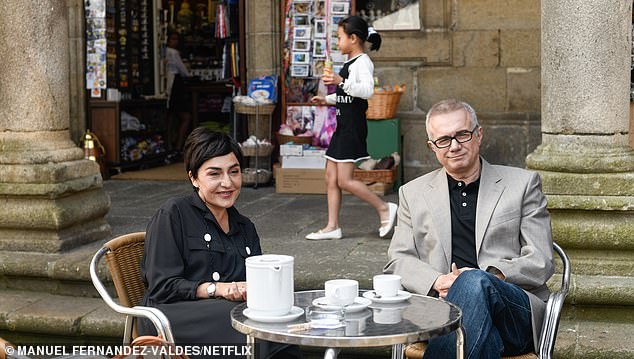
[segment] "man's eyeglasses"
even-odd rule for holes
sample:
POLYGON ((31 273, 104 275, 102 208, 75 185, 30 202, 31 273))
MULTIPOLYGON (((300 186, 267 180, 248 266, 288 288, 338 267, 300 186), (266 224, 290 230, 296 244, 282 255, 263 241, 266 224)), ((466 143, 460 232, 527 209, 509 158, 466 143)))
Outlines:
POLYGON ((439 138, 435 140, 430 140, 429 142, 433 143, 436 147, 440 149, 450 147, 454 139, 459 143, 464 143, 469 141, 473 138, 473 134, 480 126, 476 125, 473 130, 469 131, 467 130, 456 133, 455 136, 444 136, 439 138))

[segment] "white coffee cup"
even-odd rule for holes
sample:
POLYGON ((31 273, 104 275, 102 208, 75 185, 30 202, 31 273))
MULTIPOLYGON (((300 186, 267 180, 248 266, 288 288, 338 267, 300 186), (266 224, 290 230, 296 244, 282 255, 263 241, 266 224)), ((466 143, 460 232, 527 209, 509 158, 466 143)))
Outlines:
POLYGON ((389 274, 382 274, 380 275, 375 275, 373 278, 373 288, 376 294, 382 297, 393 297, 397 296, 398 292, 401 288, 401 278, 399 275, 389 274))
POLYGON ((325 294, 326 300, 329 304, 342 306, 352 304, 358 295, 358 283, 356 280, 344 279, 333 279, 325 282, 325 294))

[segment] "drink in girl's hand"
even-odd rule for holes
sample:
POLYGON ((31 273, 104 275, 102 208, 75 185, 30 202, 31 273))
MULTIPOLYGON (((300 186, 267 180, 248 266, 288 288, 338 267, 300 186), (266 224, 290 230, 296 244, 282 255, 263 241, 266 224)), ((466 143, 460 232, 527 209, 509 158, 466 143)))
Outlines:
POLYGON ((333 70, 333 63, 331 59, 327 59, 324 63, 323 73, 324 75, 328 74, 332 74, 333 70))

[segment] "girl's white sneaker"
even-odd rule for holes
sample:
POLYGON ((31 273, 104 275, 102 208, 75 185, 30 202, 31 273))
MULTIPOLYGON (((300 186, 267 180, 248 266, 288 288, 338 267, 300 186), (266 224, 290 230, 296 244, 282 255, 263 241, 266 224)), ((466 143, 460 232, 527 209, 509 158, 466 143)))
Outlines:
POLYGON ((309 233, 305 238, 309 240, 323 240, 338 239, 342 238, 342 233, 341 228, 338 228, 332 231, 324 232, 320 230, 316 232, 309 233))
POLYGON ((395 224, 396 215, 398 207, 398 205, 394 203, 388 202, 388 204, 389 216, 387 220, 381 222, 382 226, 379 229, 379 234, 381 238, 384 238, 393 228, 395 224))

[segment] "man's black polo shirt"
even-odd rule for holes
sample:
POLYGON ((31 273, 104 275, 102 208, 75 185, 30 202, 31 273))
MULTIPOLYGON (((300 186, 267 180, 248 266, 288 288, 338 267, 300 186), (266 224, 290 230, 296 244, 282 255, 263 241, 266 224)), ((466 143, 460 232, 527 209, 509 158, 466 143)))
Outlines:
POLYGON ((451 212, 452 253, 452 262, 455 262, 458 268, 467 267, 478 268, 475 244, 475 225, 478 193, 479 189, 479 179, 474 182, 467 185, 462 181, 457 181, 447 174, 448 182, 451 212))

